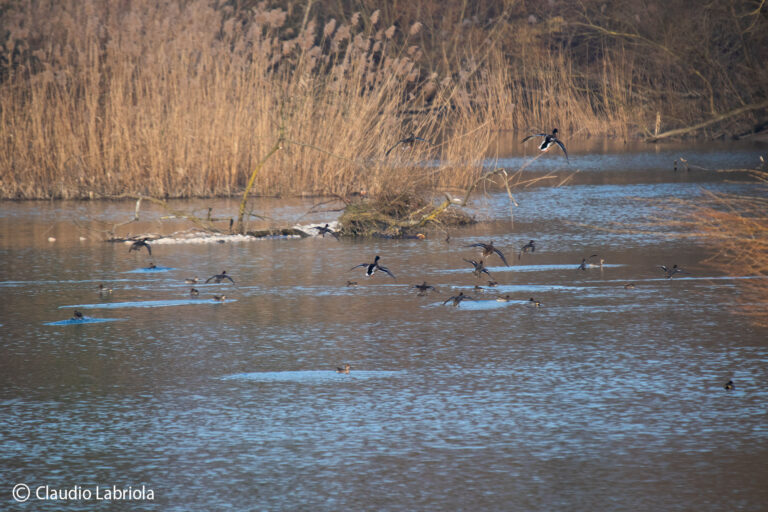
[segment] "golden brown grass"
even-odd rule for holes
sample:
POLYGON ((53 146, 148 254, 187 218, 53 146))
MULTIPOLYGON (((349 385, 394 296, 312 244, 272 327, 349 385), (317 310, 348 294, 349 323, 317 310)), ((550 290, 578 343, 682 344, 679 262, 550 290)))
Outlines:
POLYGON ((662 213, 646 225, 655 228, 663 227, 665 236, 691 238, 701 241, 706 248, 706 263, 730 276, 751 278, 739 281, 741 293, 739 303, 734 305, 734 311, 746 315, 757 325, 768 326, 768 170, 758 169, 747 172, 757 180, 754 193, 746 195, 704 192, 703 196, 695 201, 684 200, 666 201, 655 204, 662 213))
POLYGON ((717 252, 706 261, 732 276, 748 276, 756 278, 741 281, 741 299, 737 311, 746 315, 756 324, 768 327, 768 171, 757 170, 752 173, 760 182, 760 195, 707 194, 706 199, 698 204, 689 203, 679 211, 683 212, 681 227, 687 228, 706 240, 707 246, 718 248, 717 252))
MULTIPOLYGON (((560 128, 567 135, 611 134, 624 136, 653 125, 660 110, 664 110, 663 123, 688 121, 681 112, 696 112, 694 108, 666 109, 680 82, 704 92, 699 102, 715 109, 733 99, 713 96, 720 89, 740 92, 736 102, 751 102, 745 83, 760 84, 764 66, 741 67, 756 72, 739 75, 722 68, 721 61, 692 63, 657 42, 669 32, 651 30, 658 19, 618 20, 622 8, 606 10, 593 0, 565 6, 561 14, 510 2, 420 1, 377 8, 375 2, 324 1, 288 2, 283 9, 252 1, 214 4, 205 1, 111 2, 104 0, 0 2, 0 32, 5 38, 0 56, 0 198, 79 198, 147 194, 159 197, 238 195, 259 163, 282 135, 282 147, 255 176, 254 194, 275 195, 417 192, 443 187, 465 187, 479 177, 496 131, 560 128), (436 144, 419 143, 385 154, 389 147, 412 132, 436 144), (733 77, 721 89, 719 76, 733 77), (680 68, 670 79, 669 68, 680 68)), ((741 32, 739 59, 757 63, 764 20, 740 7, 734 11, 741 32)))

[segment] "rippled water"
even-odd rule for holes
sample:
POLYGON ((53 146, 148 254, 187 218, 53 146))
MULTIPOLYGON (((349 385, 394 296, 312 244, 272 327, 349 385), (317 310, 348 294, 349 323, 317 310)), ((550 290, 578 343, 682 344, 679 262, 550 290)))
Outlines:
MULTIPOLYGON (((480 195, 471 206, 486 222, 445 235, 434 231, 427 240, 280 239, 204 244, 154 245, 151 272, 147 255, 98 240, 96 219, 119 223, 133 216, 133 203, 3 203, 0 207, 0 467, 3 510, 21 510, 10 494, 15 483, 58 489, 124 487, 153 489, 155 499, 111 505, 123 510, 539 510, 765 510, 768 503, 767 334, 732 313, 743 278, 724 276, 701 262, 713 250, 690 241, 596 230, 612 221, 641 222, 654 212, 647 199, 696 198, 705 190, 752 193, 756 187, 704 171, 675 172, 663 168, 674 153, 581 155, 576 150, 571 163, 595 176, 564 187, 519 190, 512 224, 507 194, 480 195), (479 255, 464 245, 492 239, 507 254, 511 268, 494 256, 486 263, 497 287, 474 277, 465 260, 479 255), (354 266, 378 255, 397 279, 378 273, 370 279, 354 266), (667 280, 657 266, 677 263, 689 272, 667 280), (606 259, 602 268, 576 269, 592 253, 606 259), (237 284, 202 282, 225 268, 237 284), (456 307, 442 302, 461 291, 475 298, 456 307), (426 280, 438 289, 420 297, 412 286, 426 280), (517 258, 517 248, 535 238, 537 251, 517 258), (334 371, 346 362, 353 366, 349 375, 334 371), (183 281, 196 275, 203 279, 194 286, 183 281), (733 392, 722 388, 730 378, 736 383, 733 392), (70 320, 76 308, 87 320, 70 320), (113 291, 99 294, 98 283, 113 291)), ((307 211, 312 201, 262 200, 255 204, 278 224, 292 223, 307 211)), ((756 159, 756 149, 728 152, 702 151, 687 159, 703 167, 736 166, 756 159)), ((34 510, 92 510, 102 505, 95 501, 36 501, 34 510)), ((169 231, 158 210, 143 212, 145 224, 124 230, 169 231)), ((237 202, 218 200, 179 204, 231 215, 237 202)), ((302 217, 302 222, 328 222, 337 214, 323 213, 302 217)), ((559 165, 550 154, 535 164, 559 165)))

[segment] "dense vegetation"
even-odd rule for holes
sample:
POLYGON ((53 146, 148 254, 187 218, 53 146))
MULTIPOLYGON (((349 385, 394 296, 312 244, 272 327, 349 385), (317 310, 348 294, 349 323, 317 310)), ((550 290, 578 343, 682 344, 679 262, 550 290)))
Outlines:
POLYGON ((706 137, 750 131, 765 123, 768 80, 768 7, 763 0, 724 0, 702 3, 679 0, 617 1, 421 0, 378 2, 372 0, 220 1, 3 0, 0 11, 0 198, 98 197, 143 194, 165 197, 229 195, 241 192, 252 172, 273 147, 280 147, 255 175, 255 194, 370 194, 466 186, 476 180, 497 131, 559 128, 567 136, 644 136, 715 119, 696 133, 706 137), (430 141, 386 153, 392 145, 412 132, 430 141), (440 167, 414 167, 411 162, 439 158, 440 167))

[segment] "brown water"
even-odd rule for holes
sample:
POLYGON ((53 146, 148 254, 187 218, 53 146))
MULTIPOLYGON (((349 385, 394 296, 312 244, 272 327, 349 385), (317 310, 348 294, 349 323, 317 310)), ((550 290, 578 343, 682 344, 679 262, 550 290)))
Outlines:
MULTIPOLYGON (((119 510, 579 510, 765 510, 768 506, 768 391, 768 347, 765 333, 732 312, 743 279, 724 276, 700 262, 713 250, 692 241, 600 231, 574 223, 605 225, 610 221, 643 222, 654 210, 641 199, 696 198, 705 190, 760 194, 756 185, 726 182, 723 175, 704 171, 672 172, 678 148, 651 153, 573 154, 571 166, 581 170, 572 186, 519 190, 512 224, 506 194, 480 195, 472 206, 485 223, 452 232, 449 244, 438 231, 425 240, 276 239, 218 244, 153 244, 154 271, 142 271, 149 261, 145 252, 128 254, 126 245, 101 242, 96 219, 117 223, 132 217, 134 203, 1 203, 0 211, 0 463, 2 510, 94 510, 105 505, 94 497, 112 486, 152 489, 154 500, 114 501, 105 508, 119 510), (466 245, 492 239, 513 265, 505 268, 495 255, 487 262, 498 286, 480 291, 465 259, 478 258, 466 245), (225 268, 237 284, 197 284, 201 296, 192 298, 184 278, 217 274, 225 268), (54 491, 91 490, 91 500, 40 500, 34 495, 45 485, 54 491), (378 254, 397 279, 348 270, 378 254), (16 483, 30 486, 32 507, 16 504, 10 492, 16 483), (607 260, 603 268, 576 269, 582 258, 596 253, 607 260), (477 299, 455 307, 441 303, 461 290, 477 299), (678 264, 688 271, 667 280, 657 266, 678 264), (439 289, 421 298, 411 286, 425 280, 439 289), (517 259, 516 249, 535 238, 537 251, 517 259), (93 322, 67 322, 77 307, 93 322), (347 361, 353 366, 348 376, 333 370, 347 361), (111 295, 99 296, 98 283, 114 289, 111 295), (222 304, 210 299, 221 292, 231 299, 222 304), (530 296, 542 302, 540 309, 527 306, 530 296), (736 390, 723 389, 730 378, 736 390), (515 300, 497 302, 506 293, 515 300)), ((334 212, 303 216, 313 201, 257 200, 254 206, 275 225, 335 220, 334 212)), ((740 167, 756 160, 758 149, 719 150, 708 148, 685 154, 702 167, 740 167)), ((147 208, 142 224, 125 226, 121 233, 184 228, 180 221, 160 221, 162 212, 147 208)), ((236 201, 177 202, 179 209, 214 207, 214 215, 232 216, 236 201)), ((554 154, 545 156, 531 172, 563 166, 554 154)))

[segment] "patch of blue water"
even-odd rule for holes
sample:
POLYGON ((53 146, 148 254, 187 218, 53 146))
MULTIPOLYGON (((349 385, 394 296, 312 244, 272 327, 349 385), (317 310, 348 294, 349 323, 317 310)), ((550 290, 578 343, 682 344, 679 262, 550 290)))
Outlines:
POLYGON ((172 270, 176 270, 175 268, 159 266, 152 268, 142 268, 123 272, 126 273, 150 273, 167 272, 172 270))
POLYGON ((72 319, 44 323, 43 325, 55 326, 68 325, 93 324, 96 323, 103 323, 124 320, 117 318, 98 318, 84 317, 79 319, 71 318, 72 319))

